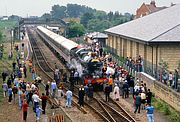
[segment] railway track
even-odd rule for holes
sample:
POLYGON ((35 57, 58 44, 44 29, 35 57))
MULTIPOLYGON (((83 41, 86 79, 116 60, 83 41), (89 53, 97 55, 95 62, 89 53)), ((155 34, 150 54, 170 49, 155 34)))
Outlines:
MULTIPOLYGON (((117 122, 121 121, 126 122, 135 122, 135 119, 134 119, 121 107, 115 102, 114 104, 113 99, 111 103, 106 103, 102 100, 104 99, 97 99, 95 98, 91 100, 93 101, 88 102, 88 101, 85 102, 85 106, 84 109, 80 108, 84 113, 87 113, 85 109, 90 110, 88 111, 92 111, 97 115, 94 115, 99 117, 98 121, 112 122, 117 122)), ((31 45, 32 45, 33 51, 35 58, 36 61, 41 70, 49 77, 49 79, 53 80, 53 72, 54 72, 52 68, 50 67, 43 54, 39 48, 36 40, 33 36, 32 32, 31 31, 27 29, 31 45)), ((73 93, 73 98, 74 96, 76 102, 73 102, 74 104, 78 106, 77 104, 78 98, 78 87, 75 87, 75 89, 73 93)), ((50 100, 52 104, 57 106, 58 107, 57 103, 55 99, 50 99, 50 100)), ((67 84, 64 85, 67 86, 67 84)), ((99 98, 101 98, 100 96, 99 98)))
POLYGON ((106 106, 108 107, 106 108, 113 108, 114 110, 112 111, 115 111, 118 115, 125 119, 123 121, 135 122, 140 120, 137 119, 137 120, 128 113, 115 101, 111 98, 110 98, 108 102, 105 102, 105 99, 102 97, 104 93, 102 92, 99 93, 97 92, 95 93, 103 105, 104 104, 106 106))
MULTIPOLYGON (((54 71, 53 70, 49 65, 45 59, 44 55, 43 54, 39 48, 37 44, 36 40, 33 36, 32 32, 28 29, 27 28, 27 32, 29 37, 30 43, 32 47, 34 57, 38 65, 45 75, 50 79, 52 79, 51 76, 52 76, 54 71)), ((59 106, 55 99, 51 98, 49 99, 49 103, 50 103, 52 107, 59 107, 59 106)), ((44 86, 45 88, 45 84, 43 84, 44 86)))

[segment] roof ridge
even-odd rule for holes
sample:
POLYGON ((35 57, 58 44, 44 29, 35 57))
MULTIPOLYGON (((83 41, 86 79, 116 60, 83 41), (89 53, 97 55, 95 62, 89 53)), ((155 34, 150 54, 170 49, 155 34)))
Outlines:
POLYGON ((152 41, 161 36, 174 29, 179 26, 180 26, 180 24, 177 24, 177 25, 171 28, 157 36, 148 41, 148 42, 152 41))

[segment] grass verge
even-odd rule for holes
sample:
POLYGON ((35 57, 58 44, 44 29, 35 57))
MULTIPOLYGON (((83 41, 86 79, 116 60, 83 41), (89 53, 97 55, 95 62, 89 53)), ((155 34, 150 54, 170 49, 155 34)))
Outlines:
POLYGON ((159 98, 154 98, 153 96, 152 100, 152 104, 155 108, 157 111, 162 113, 166 116, 172 121, 170 122, 180 122, 180 114, 170 106, 159 98))

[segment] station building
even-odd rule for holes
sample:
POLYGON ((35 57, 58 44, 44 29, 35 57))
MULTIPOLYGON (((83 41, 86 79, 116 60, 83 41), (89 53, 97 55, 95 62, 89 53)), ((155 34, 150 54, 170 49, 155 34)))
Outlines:
POLYGON ((110 48, 111 52, 118 55, 118 56, 126 58, 127 57, 131 57, 135 59, 136 59, 139 55, 143 57, 145 68, 147 64, 146 62, 148 62, 152 68, 153 69, 157 68, 161 60, 168 63, 168 66, 170 71, 174 71, 174 69, 177 69, 178 63, 180 60, 180 14, 179 16, 180 10, 180 4, 178 4, 171 7, 162 10, 134 20, 117 26, 111 28, 104 31, 108 34, 108 39, 106 43, 106 45, 110 48))

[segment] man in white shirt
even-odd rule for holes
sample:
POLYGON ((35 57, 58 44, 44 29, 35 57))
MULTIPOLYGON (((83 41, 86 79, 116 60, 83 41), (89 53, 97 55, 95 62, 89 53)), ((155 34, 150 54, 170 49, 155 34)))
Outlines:
POLYGON ((72 99, 72 91, 68 90, 66 93, 67 100, 66 105, 66 107, 71 107, 72 99))
POLYGON ((37 106, 38 106, 40 101, 42 101, 39 96, 38 96, 36 92, 34 93, 36 94, 33 94, 32 98, 34 102, 34 108, 33 106, 34 113, 36 110, 37 106))

